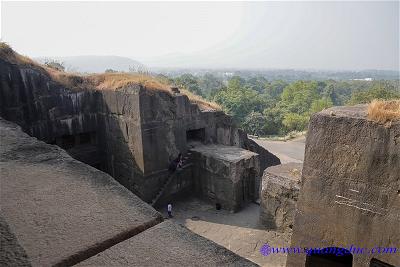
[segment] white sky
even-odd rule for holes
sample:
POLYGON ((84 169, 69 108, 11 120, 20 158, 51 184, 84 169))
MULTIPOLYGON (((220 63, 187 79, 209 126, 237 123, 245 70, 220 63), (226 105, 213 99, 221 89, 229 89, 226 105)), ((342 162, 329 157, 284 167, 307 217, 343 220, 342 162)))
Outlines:
POLYGON ((275 68, 332 69, 399 69, 399 1, 387 2, 223 2, 216 3, 206 2, 11 2, 3 1, 1 13, 2 40, 8 42, 16 51, 32 57, 45 56, 104 55, 127 56, 151 65, 177 67, 194 67, 275 68))

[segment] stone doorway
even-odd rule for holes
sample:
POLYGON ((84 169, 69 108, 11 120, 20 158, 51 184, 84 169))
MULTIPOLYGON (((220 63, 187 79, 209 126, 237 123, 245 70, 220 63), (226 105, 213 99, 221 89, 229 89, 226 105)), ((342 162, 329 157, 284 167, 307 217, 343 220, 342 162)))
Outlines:
POLYGON ((195 129, 186 131, 186 137, 187 143, 194 142, 199 142, 204 143, 205 139, 205 128, 201 128, 199 129, 195 129))
POLYGON ((97 132, 92 132, 86 132, 69 135, 64 135, 56 138, 50 143, 57 145, 63 149, 71 156, 76 159, 100 170, 105 171, 105 164, 103 154, 99 148, 97 132))
POLYGON ((255 182, 256 172, 254 168, 252 168, 243 176, 242 181, 242 198, 243 204, 250 202, 255 200, 255 182))

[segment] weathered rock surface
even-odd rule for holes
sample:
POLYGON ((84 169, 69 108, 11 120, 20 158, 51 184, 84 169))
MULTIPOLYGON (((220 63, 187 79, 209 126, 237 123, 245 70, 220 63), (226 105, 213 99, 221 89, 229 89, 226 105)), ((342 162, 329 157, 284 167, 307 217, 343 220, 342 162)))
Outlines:
MULTIPOLYGON (((367 105, 361 105, 352 107, 336 107, 325 110, 312 116, 310 121, 305 150, 305 157, 302 174, 302 183, 291 243, 292 247, 322 248, 327 247, 343 247, 347 248, 351 246, 370 249, 377 247, 400 247, 400 122, 395 122, 389 127, 367 120, 367 105)), ((353 253, 353 267, 369 266, 372 257, 395 266, 400 266, 400 258, 399 253, 363 253, 353 253)), ((304 266, 305 261, 312 259, 304 254, 292 254, 288 255, 287 266, 304 266)))
POLYGON ((195 234, 184 227, 174 223, 167 221, 155 226, 129 239, 114 246, 109 249, 90 258, 78 264, 78 266, 175 266, 258 266, 255 264, 242 258, 220 246, 202 237, 195 234))
POLYGON ((23 248, 19 244, 14 234, 12 233, 10 228, 4 218, 0 215, 0 266, 31 266, 27 255, 23 248))
POLYGON ((169 222, 162 223, 162 218, 160 214, 108 175, 70 157, 65 151, 54 145, 49 145, 23 133, 19 126, 0 118, 0 136, 1 140, 0 153, 0 201, 1 205, 0 224, 1 241, 0 266, 69 266, 80 262, 84 266, 179 266, 257 266, 248 261, 206 239, 199 236, 182 227, 169 222))
MULTIPOLYGON (((270 166, 273 166, 281 164, 280 159, 276 156, 256 143, 254 140, 247 138, 246 137, 243 148, 249 150, 258 154, 259 156, 259 165, 260 163, 259 173, 258 177, 261 178, 265 169, 270 166)), ((258 179, 259 182, 262 179, 258 179)))
MULTIPOLYGON (((247 138, 246 134, 237 128, 230 117, 220 111, 202 110, 195 104, 190 102, 187 96, 177 93, 171 94, 161 90, 149 90, 139 85, 131 85, 114 90, 71 90, 51 79, 49 75, 36 69, 11 63, 0 58, 0 116, 20 125, 25 132, 46 142, 59 145, 75 158, 108 173, 123 185, 142 199, 149 202, 154 198, 167 180, 169 163, 181 152, 187 152, 191 131, 202 132, 202 142, 220 144, 239 147, 253 151, 260 155, 259 163, 261 170, 257 175, 256 185, 260 180, 263 168, 279 163, 279 159, 247 138)), ((181 190, 186 191, 193 186, 189 184, 181 190)), ((176 190, 170 190, 174 195, 176 190)), ((186 181, 191 182, 190 176, 186 181)))
POLYGON ((20 245, 25 251, 32 266, 47 266, 61 264, 73 264, 138 233, 162 221, 161 215, 117 182, 111 176, 73 159, 63 150, 53 145, 49 145, 29 136, 21 131, 20 127, 10 122, 0 119, 0 130, 1 144, 0 149, 1 185, 0 189, 1 207, 1 214, 20 245))
POLYGON ((237 211, 246 204, 256 199, 256 190, 255 182, 259 169, 258 154, 244 149, 232 146, 216 145, 198 145, 191 149, 194 168, 193 174, 196 192, 203 198, 214 203, 220 204, 222 208, 233 211, 237 211))
POLYGON ((266 169, 262 178, 262 188, 260 202, 260 220, 267 228, 282 231, 290 231, 293 226, 297 201, 300 189, 301 173, 302 167, 302 163, 287 163, 287 164, 272 166, 266 169))

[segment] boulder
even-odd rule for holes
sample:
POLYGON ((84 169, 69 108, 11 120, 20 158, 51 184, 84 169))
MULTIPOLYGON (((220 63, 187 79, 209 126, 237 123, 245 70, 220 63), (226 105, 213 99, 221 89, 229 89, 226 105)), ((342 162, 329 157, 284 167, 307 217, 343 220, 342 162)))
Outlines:
POLYGON ((284 231, 291 231, 294 221, 295 211, 300 189, 301 173, 302 167, 302 163, 289 163, 285 164, 273 166, 266 169, 262 178, 262 187, 260 203, 260 222, 269 229, 284 231))

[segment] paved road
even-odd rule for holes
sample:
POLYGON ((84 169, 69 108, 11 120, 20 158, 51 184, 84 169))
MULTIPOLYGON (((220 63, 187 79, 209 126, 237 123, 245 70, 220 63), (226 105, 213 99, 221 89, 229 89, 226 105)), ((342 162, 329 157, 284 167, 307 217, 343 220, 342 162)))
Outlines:
POLYGON ((281 163, 285 163, 292 162, 302 163, 304 159, 305 143, 305 137, 299 137, 292 140, 286 141, 274 141, 254 139, 253 140, 266 149, 281 159, 281 163))

